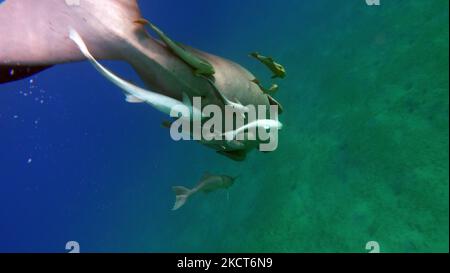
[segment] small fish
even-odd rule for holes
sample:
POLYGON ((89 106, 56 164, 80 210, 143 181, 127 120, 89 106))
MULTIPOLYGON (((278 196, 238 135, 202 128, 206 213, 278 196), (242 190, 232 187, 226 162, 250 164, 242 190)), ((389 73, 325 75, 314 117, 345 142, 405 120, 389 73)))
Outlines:
POLYGON ((279 86, 276 84, 272 84, 270 88, 265 88, 262 84, 258 79, 255 79, 251 81, 260 87, 260 89, 266 94, 272 94, 276 93, 279 89, 279 86))
POLYGON ((266 130, 280 130, 283 128, 283 124, 279 121, 278 120, 266 119, 258 119, 243 126, 235 130, 226 132, 221 135, 221 136, 225 137, 225 140, 230 141, 236 139, 238 135, 247 131, 255 129, 262 128, 266 130))
POLYGON ((145 19, 142 18, 134 21, 134 22, 138 24, 144 25, 148 25, 160 38, 170 49, 170 50, 186 63, 194 69, 194 74, 198 76, 202 75, 207 77, 215 75, 215 70, 213 66, 207 61, 199 57, 188 51, 179 44, 170 39, 167 35, 152 23, 145 19))
POLYGON ((192 189, 189 189, 185 187, 179 186, 175 186, 172 188, 176 195, 176 200, 174 205, 172 209, 173 211, 177 210, 183 206, 190 197, 194 194, 199 192, 208 193, 221 189, 226 189, 230 188, 238 177, 233 177, 225 175, 217 175, 205 174, 200 181, 197 186, 192 189))
POLYGON ((241 116, 241 117, 245 119, 246 115, 247 112, 248 114, 250 110, 249 110, 248 106, 244 106, 239 100, 235 99, 237 101, 235 102, 234 102, 230 100, 222 94, 215 84, 212 80, 208 78, 203 76, 204 79, 209 82, 218 98, 223 102, 226 107, 227 105, 231 107, 238 112, 241 116))
POLYGON ((186 93, 183 93, 183 101, 179 101, 171 97, 139 87, 119 77, 106 68, 95 59, 89 51, 86 44, 76 30, 70 28, 70 33, 69 37, 79 48, 82 53, 86 58, 94 67, 97 70, 105 77, 120 88, 126 95, 126 101, 132 103, 140 103, 144 102, 154 107, 169 116, 173 108, 182 105, 183 105, 189 108, 192 117, 201 117, 201 111, 193 106, 186 93))
POLYGON ((285 68, 270 57, 263 56, 256 52, 250 54, 250 56, 254 57, 255 58, 268 67, 274 74, 272 77, 273 79, 276 78, 285 78, 286 76, 286 72, 285 68))
POLYGON ((244 106, 239 100, 235 99, 237 101, 235 102, 234 102, 230 100, 221 93, 214 82, 209 78, 204 76, 202 76, 212 87, 214 91, 216 96, 220 99, 225 106, 229 106, 235 110, 238 114, 240 114, 243 119, 245 119, 245 114, 249 112, 251 110, 247 107, 249 106, 244 106))

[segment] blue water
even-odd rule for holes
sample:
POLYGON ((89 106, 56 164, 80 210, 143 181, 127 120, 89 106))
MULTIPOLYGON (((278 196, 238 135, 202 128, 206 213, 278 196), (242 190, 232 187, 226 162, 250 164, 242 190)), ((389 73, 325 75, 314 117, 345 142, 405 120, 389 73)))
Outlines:
MULTIPOLYGON (((448 1, 382 1, 381 7, 367 7, 364 1, 343 1, 248 0, 206 1, 154 0, 140 2, 142 13, 178 41, 240 63, 261 77, 268 76, 265 69, 246 55, 254 50, 273 55, 288 68, 288 78, 281 83, 278 98, 286 109, 282 117, 286 129, 282 132, 279 150, 270 154, 252 153, 244 163, 234 162, 197 143, 172 141, 168 131, 160 125, 166 117, 147 105, 133 105, 125 103, 122 92, 102 77, 86 62, 56 66, 28 79, 0 86, 0 252, 64 252, 67 240, 80 242, 82 252, 196 252, 200 251, 247 252, 363 252, 366 241, 378 240, 385 251, 396 252, 448 251, 448 1), (170 212, 175 198, 170 188, 175 185, 193 186, 205 172, 241 175, 239 181, 232 189, 194 198, 180 211, 170 212)), ((141 83, 129 65, 106 60, 106 65, 124 78, 141 83)))

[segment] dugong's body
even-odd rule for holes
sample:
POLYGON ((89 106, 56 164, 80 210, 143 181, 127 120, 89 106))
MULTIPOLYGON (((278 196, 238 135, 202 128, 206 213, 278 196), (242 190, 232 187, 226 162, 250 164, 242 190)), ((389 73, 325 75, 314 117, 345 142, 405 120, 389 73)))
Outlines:
MULTIPOLYGON (((176 99, 182 99, 182 91, 189 96, 203 96, 203 104, 216 104, 222 106, 210 84, 200 77, 195 76, 190 67, 170 51, 167 46, 151 37, 143 26, 133 22, 141 17, 136 0, 7 0, 0 5, 0 83, 21 79, 56 64, 86 60, 78 48, 69 38, 69 28, 74 28, 80 33, 95 58, 100 59, 123 60, 131 65, 149 89, 176 99)), ((227 98, 234 98, 245 105, 262 105, 269 106, 271 101, 253 81, 256 77, 239 65, 225 59, 193 49, 186 49, 210 62, 215 70, 215 85, 227 98)), ((247 151, 256 145, 250 144, 239 151, 227 150, 233 159, 243 159, 247 151)), ((205 143, 218 150, 226 148, 226 143, 205 143)))

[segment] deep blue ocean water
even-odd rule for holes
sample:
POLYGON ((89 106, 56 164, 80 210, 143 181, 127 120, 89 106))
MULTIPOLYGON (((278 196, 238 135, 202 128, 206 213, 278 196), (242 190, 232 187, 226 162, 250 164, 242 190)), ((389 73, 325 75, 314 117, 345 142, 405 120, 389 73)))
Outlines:
MULTIPOLYGON (((260 1, 252 0, 203 1, 153 0, 139 2, 144 17, 149 18, 177 40, 211 53, 236 61, 258 75, 266 75, 264 68, 246 55, 257 50, 274 56, 287 67, 289 74, 278 97, 287 109, 281 118, 287 129, 282 132, 279 150, 272 154, 252 153, 245 163, 236 163, 197 143, 172 141, 167 130, 161 126, 164 116, 147 105, 132 105, 124 102, 123 94, 94 70, 88 62, 60 65, 25 80, 0 86, 0 252, 64 252, 67 240, 80 242, 82 252, 156 252, 202 251, 363 252, 366 241, 379 240, 386 251, 401 252, 448 251, 448 24, 448 1, 382 1, 381 7, 367 7, 364 1, 260 1), (193 198, 181 211, 171 212, 174 199, 172 185, 193 186, 205 172, 241 175, 239 183, 229 191, 193 198)), ((104 63, 123 77, 139 83, 139 78, 127 64, 108 61, 104 63)))

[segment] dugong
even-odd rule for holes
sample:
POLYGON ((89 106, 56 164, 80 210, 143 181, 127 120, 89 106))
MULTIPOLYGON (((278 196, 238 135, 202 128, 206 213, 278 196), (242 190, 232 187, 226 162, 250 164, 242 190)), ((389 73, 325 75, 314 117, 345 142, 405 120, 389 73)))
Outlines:
MULTIPOLYGON (((58 64, 87 60, 69 36, 70 29, 75 29, 83 39, 93 56, 98 60, 119 60, 129 63, 142 80, 146 87, 162 95, 181 101, 184 93, 191 97, 198 96, 203 98, 202 103, 223 106, 223 100, 214 95, 215 91, 209 82, 195 75, 190 67, 173 53, 165 44, 152 36, 142 24, 137 24, 136 20, 142 17, 136 0, 5 0, 0 5, 0 84, 22 79, 58 64)), ((244 105, 264 105, 268 107, 276 102, 254 83, 255 76, 238 64, 226 59, 188 47, 184 48, 191 53, 207 61, 213 66, 215 87, 227 98, 234 98, 244 105)), ((244 160, 247 153, 257 146, 253 143, 244 143, 237 151, 235 147, 228 147, 226 141, 215 141, 210 143, 201 142, 234 160, 244 160)))

